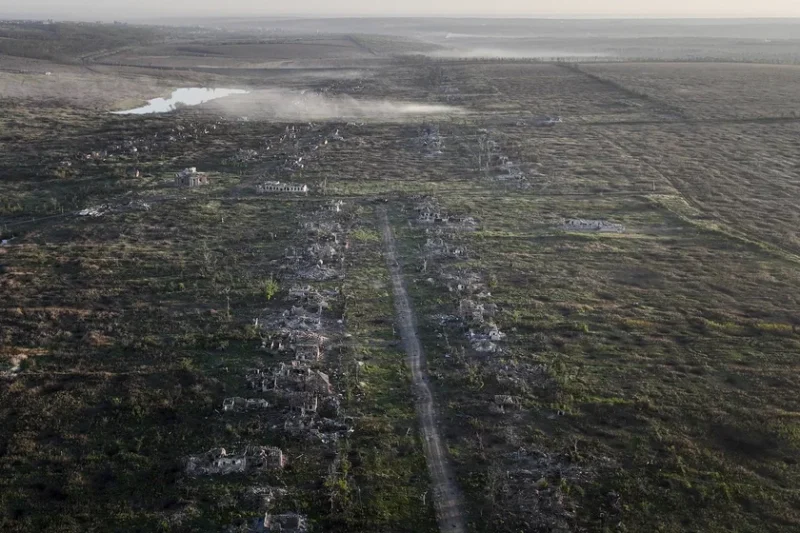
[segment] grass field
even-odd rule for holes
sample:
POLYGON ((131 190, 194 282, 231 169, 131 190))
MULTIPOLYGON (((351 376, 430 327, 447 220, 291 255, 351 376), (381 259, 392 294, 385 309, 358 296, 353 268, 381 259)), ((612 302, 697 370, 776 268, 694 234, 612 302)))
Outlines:
MULTIPOLYGON (((0 530, 26 532, 58 526, 59 531, 222 531, 266 511, 303 513, 316 532, 425 532, 438 530, 411 382, 399 336, 376 208, 387 208, 414 311, 446 449, 467 504, 465 521, 470 532, 780 532, 800 529, 798 382, 800 253, 795 195, 798 181, 795 67, 728 63, 564 63, 389 57, 394 36, 313 37, 273 49, 251 35, 249 45, 205 33, 164 44, 163 70, 66 61, 0 56, 8 87, 0 101, 0 237, 8 241, 0 247, 0 530), (223 414, 223 398, 254 396, 244 378, 249 368, 269 368, 292 358, 263 351, 260 324, 293 307, 290 288, 305 283, 339 293, 322 315, 330 342, 314 368, 327 374, 353 432, 333 443, 292 436, 286 429, 287 409, 223 414), (451 105, 459 112, 293 123, 246 118, 217 103, 151 116, 112 116, 105 111, 195 84, 316 91, 327 98, 451 105), (256 475, 193 477, 183 471, 185 457, 215 448, 237 449, 249 444, 279 446, 289 460, 285 469, 256 475), (336 221, 343 259, 331 281, 304 281, 292 266, 290 249, 307 247, 320 221, 336 221), (358 69, 348 74, 259 71, 251 61, 305 61, 311 57, 335 67, 343 56, 359 58, 358 69), (498 330, 497 351, 480 351, 470 337, 487 326, 458 316, 466 298, 485 303, 498 330), (254 186, 265 179, 308 184, 309 195, 257 195, 254 186), (209 186, 178 190, 172 176, 190 165, 210 174, 209 186), (59 75, 92 90, 51 91, 44 86, 59 75), (616 224, 614 232, 582 231, 569 218, 616 224), (92 94, 119 74, 119 96, 98 101, 92 94), (450 222, 420 223, 422 205, 431 208, 450 222), (210 73, 194 67, 211 59, 232 70, 210 73), (540 115, 561 115, 554 127, 536 127, 540 115), (279 495, 266 503, 253 496, 269 486, 279 495), (101 209, 98 217, 77 215, 90 206, 101 209)), ((101 49, 98 62, 136 50, 105 38, 69 52, 73 59, 101 49)))

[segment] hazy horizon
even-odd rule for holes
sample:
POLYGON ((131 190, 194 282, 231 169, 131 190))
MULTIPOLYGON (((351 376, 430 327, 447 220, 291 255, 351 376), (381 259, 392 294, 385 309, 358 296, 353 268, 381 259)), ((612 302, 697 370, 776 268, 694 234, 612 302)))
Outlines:
POLYGON ((741 0, 733 0, 723 3, 718 0, 651 0, 644 9, 638 0, 610 0, 599 6, 597 0, 562 0, 554 11, 549 3, 529 2, 525 0, 498 0, 490 4, 476 0, 442 0, 435 2, 420 0, 409 0, 399 5, 384 6, 368 0, 343 0, 334 4, 320 0, 298 0, 290 5, 267 5, 247 0, 230 0, 223 5, 211 0, 178 0, 167 5, 155 0, 142 0, 136 4, 123 0, 110 0, 99 4, 93 0, 29 0, 23 8, 0 5, 0 18, 27 18, 77 20, 105 20, 114 19, 129 20, 168 17, 204 18, 211 17, 292 17, 300 18, 385 17, 554 18, 653 18, 659 19, 730 18, 800 18, 800 3, 795 0, 767 0, 757 3, 741 0))

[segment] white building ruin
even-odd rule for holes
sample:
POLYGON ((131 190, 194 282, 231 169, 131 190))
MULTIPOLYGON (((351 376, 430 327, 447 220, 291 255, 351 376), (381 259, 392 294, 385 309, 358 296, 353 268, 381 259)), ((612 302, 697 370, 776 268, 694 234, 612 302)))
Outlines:
POLYGON ((278 181, 268 181, 258 184, 256 187, 256 191, 261 194, 270 193, 300 193, 307 194, 309 190, 308 186, 304 184, 289 183, 285 183, 278 181))
POLYGON ((178 172, 175 176, 175 184, 180 187, 196 187, 209 184, 209 177, 204 173, 197 172, 196 167, 190 167, 178 172))
POLYGON ((566 219, 563 224, 564 229, 572 231, 592 231, 610 233, 621 233, 625 231, 625 226, 620 224, 611 223, 601 220, 579 219, 566 219))
POLYGON ((269 407, 269 401, 262 399, 247 399, 239 397, 231 397, 223 400, 222 410, 225 412, 241 412, 255 410, 262 410, 269 407))

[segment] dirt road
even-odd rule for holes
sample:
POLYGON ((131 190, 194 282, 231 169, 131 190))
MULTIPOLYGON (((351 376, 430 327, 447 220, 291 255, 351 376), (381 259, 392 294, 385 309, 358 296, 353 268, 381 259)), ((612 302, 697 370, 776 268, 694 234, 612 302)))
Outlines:
POLYGON ((414 316, 405 286, 401 269, 398 262, 394 237, 385 208, 379 208, 377 212, 382 231, 384 251, 392 283, 396 316, 401 338, 411 370, 416 404, 423 440, 424 452, 434 491, 433 499, 440 531, 444 533, 466 533, 466 529, 461 496, 455 483, 438 430, 434 398, 428 384, 423 350, 417 334, 414 316))

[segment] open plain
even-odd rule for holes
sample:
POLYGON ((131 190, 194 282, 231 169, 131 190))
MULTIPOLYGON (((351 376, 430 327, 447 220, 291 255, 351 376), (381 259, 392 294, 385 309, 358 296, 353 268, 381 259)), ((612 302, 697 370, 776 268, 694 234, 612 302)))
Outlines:
MULTIPOLYGON (((729 47, 723 29, 683 49, 666 44, 686 28, 655 26, 618 42, 571 41, 561 26, 540 39, 546 54, 499 53, 502 28, 455 21, 393 21, 372 32, 364 21, 221 22, 219 28, 0 22, 0 529, 4 531, 278 531, 347 532, 780 532, 800 530, 800 212, 796 206, 800 185, 799 46, 782 24, 775 32, 785 37, 764 44, 761 25, 729 47), (116 115, 183 87, 232 88, 248 92, 161 114, 116 115)), ((569 31, 584 35, 586 22, 576 21, 569 31)))

